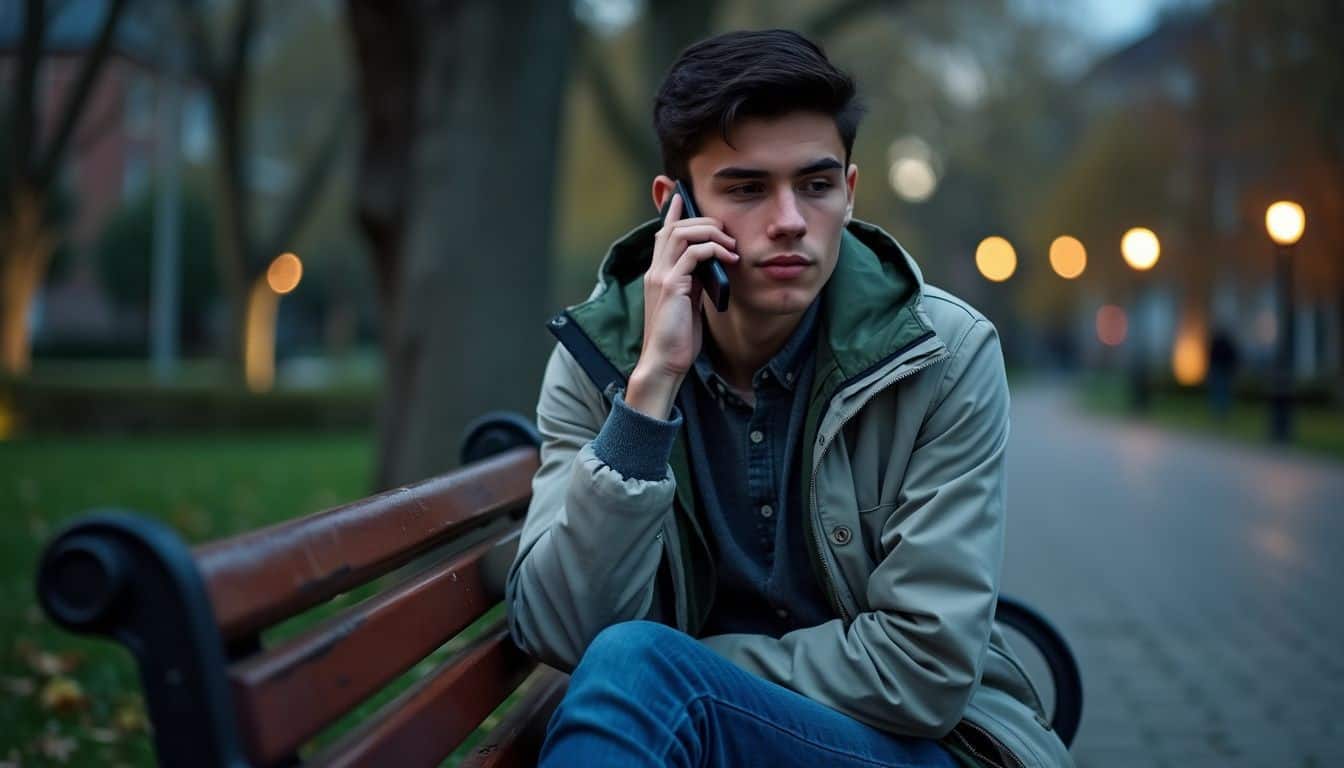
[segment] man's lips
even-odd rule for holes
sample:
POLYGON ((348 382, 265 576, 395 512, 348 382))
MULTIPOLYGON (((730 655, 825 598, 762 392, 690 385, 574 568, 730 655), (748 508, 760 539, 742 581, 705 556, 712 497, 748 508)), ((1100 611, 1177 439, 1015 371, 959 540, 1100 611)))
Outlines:
POLYGON ((810 263, 805 257, 798 255, 784 255, 774 257, 761 263, 757 266, 765 267, 776 266, 805 266, 810 263))

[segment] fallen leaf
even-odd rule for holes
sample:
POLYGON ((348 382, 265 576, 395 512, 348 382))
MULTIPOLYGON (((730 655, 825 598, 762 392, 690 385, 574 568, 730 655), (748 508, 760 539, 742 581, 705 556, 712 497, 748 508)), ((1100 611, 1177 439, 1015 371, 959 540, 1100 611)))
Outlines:
POLYGON ((41 691, 40 699, 43 709, 51 712, 66 713, 77 711, 86 708, 89 701, 78 682, 70 678, 57 676, 48 681, 41 691))
POLYGON ((66 675, 74 671, 82 663, 83 657, 79 652, 67 652, 59 654, 38 649, 29 645, 20 651, 30 668, 34 671, 44 676, 51 677, 66 675))
POLYGON ((92 741, 103 744, 110 744, 119 742, 121 739, 121 734, 116 730, 112 728, 89 728, 86 733, 92 741))
POLYGON ((148 730, 148 722, 142 708, 134 703, 126 703, 119 706, 113 715, 113 725, 124 734, 143 732, 148 730))
POLYGON ((77 749, 78 745, 74 739, 63 737, 55 733, 46 733, 37 741, 37 748, 39 753, 48 758, 64 763, 68 761, 71 754, 77 749))
POLYGON ((36 689, 36 684, 33 679, 24 677, 5 677, 0 679, 0 689, 13 696, 20 697, 24 697, 31 696, 36 689))

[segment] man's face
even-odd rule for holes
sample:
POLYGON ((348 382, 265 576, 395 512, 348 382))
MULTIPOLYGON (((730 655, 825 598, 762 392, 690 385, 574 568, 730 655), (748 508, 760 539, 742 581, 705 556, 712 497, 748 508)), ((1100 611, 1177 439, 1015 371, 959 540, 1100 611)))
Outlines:
POLYGON ((725 233, 735 238, 741 261, 725 266, 731 285, 730 310, 751 315, 788 315, 803 312, 826 284, 836 265, 842 232, 852 209, 857 166, 844 167, 844 146, 832 117, 822 114, 799 111, 775 118, 754 118, 741 121, 731 130, 732 147, 716 134, 689 161, 695 199, 701 214, 721 220, 725 233))

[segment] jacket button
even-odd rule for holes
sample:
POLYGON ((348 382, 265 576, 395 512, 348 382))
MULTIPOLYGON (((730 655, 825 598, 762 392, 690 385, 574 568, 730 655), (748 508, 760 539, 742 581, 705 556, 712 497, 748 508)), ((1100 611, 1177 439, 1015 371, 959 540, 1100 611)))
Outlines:
POLYGON ((835 544, 843 546, 851 540, 852 534, 849 528, 844 526, 838 526, 832 530, 832 539, 835 544))
POLYGON ((563 315, 559 315, 552 319, 551 324, 556 327, 562 327, 567 324, 567 317, 563 315))
POLYGON ((1052 730, 1052 726, 1050 722, 1044 718, 1041 714, 1037 713, 1034 716, 1037 723, 1042 726, 1045 730, 1049 731, 1052 730))

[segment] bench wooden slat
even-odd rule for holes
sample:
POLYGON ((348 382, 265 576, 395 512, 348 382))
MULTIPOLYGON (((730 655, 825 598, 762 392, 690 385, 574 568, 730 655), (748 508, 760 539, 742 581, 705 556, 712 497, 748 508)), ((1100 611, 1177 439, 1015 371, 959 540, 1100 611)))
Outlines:
POLYGON ((512 526, 471 548, 417 574, 276 647, 231 665, 229 678, 242 732, 247 735, 248 756, 257 764, 271 764, 293 753, 300 745, 462 630, 501 599, 502 580, 487 578, 487 567, 507 566, 517 548, 519 526, 512 526))
POLYGON ((394 490, 361 501, 202 546, 194 552, 220 629, 227 642, 244 638, 408 562, 437 545, 508 510, 525 506, 530 495, 530 481, 538 466, 538 453, 534 447, 519 447, 422 483, 394 490))
POLYGON ((481 638, 442 665, 430 676, 414 685, 358 727, 313 757, 307 766, 436 766, 527 677, 537 664, 514 645, 502 620, 481 638))
POLYGON ((530 768, 534 766, 544 740, 549 719, 565 692, 568 682, 568 676, 549 667, 540 667, 528 683, 527 693, 515 702, 498 724, 479 742, 474 752, 463 759, 458 768, 530 768))

